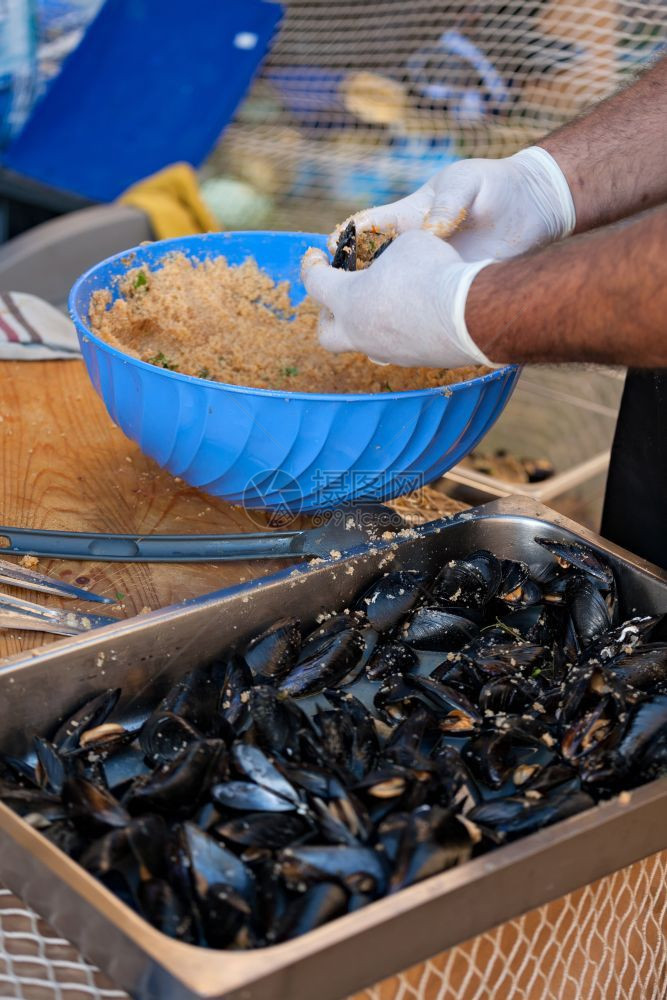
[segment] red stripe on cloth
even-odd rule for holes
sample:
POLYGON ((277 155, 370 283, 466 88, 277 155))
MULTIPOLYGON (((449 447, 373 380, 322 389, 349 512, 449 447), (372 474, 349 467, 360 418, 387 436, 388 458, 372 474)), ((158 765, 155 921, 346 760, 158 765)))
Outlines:
POLYGON ((18 335, 15 331, 2 317, 0 314, 0 328, 5 334, 9 342, 21 343, 21 341, 18 335))

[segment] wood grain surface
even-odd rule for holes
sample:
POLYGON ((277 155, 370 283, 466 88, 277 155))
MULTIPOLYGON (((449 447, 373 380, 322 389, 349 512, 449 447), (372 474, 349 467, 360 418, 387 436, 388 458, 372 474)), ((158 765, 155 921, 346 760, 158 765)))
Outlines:
MULTIPOLYGON (((0 525, 19 527, 134 533, 219 533, 257 530, 267 525, 267 518, 258 512, 252 515, 207 496, 160 469, 115 427, 89 381, 82 361, 51 361, 47 362, 0 362, 0 525)), ((121 618, 169 604, 275 571, 284 561, 256 561, 209 564, 133 564, 40 559, 38 570, 118 599, 108 612, 121 618)), ((0 631, 0 658, 58 639, 40 632, 0 631)), ((100 604, 80 603, 6 587, 6 592, 45 604, 107 613, 100 604)), ((307 522, 302 518, 289 527, 299 527, 307 522)))

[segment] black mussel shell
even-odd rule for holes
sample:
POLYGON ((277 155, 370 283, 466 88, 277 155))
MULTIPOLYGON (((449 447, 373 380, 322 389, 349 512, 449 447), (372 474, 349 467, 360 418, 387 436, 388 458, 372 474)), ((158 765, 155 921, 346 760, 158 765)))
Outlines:
POLYGON ((417 649, 446 652, 459 649, 476 636, 479 630, 468 618, 445 611, 437 607, 419 607, 408 616, 400 634, 400 640, 417 649))
POLYGON ((472 853, 473 846, 470 834, 464 825, 457 818, 454 811, 435 806, 424 805, 414 810, 403 830, 397 853, 389 891, 394 892, 468 860, 472 853))
POLYGON ((498 789, 508 780, 517 762, 512 739, 508 733, 493 730, 489 730, 468 741, 462 752, 463 759, 469 765, 480 782, 489 789, 498 789))
POLYGON ((591 548, 579 542, 556 541, 545 538, 535 538, 536 542, 555 557, 559 565, 566 567, 574 567, 584 572, 587 576, 592 577, 607 587, 611 586, 613 582, 613 572, 591 548))
POLYGON ((126 861, 131 855, 128 832, 129 818, 126 826, 109 830, 99 837, 88 844, 80 858, 80 862, 84 868, 93 874, 100 876, 121 868, 126 861))
POLYGON ((255 881, 251 871, 245 863, 223 845, 191 823, 185 823, 183 829, 184 848, 189 859, 191 876, 197 892, 201 898, 205 897, 208 888, 215 885, 224 885, 235 891, 249 903, 253 901, 255 889, 255 881))
POLYGON ((433 677, 416 676, 409 679, 409 683, 417 689, 435 708, 439 717, 439 723, 442 730, 455 733, 460 732, 470 732, 480 725, 482 720, 479 710, 462 691, 449 686, 433 677))
POLYGON ((580 648, 585 649, 607 632, 612 624, 609 609, 595 582, 585 577, 581 577, 570 590, 569 608, 573 626, 580 648))
POLYGON ((237 733, 242 732, 250 718, 249 705, 250 693, 253 686, 253 680, 251 672, 244 659, 240 655, 232 654, 227 661, 220 699, 220 713, 227 724, 237 733))
POLYGON ((81 777, 70 777, 65 779, 62 792, 63 800, 71 817, 76 821, 84 823, 92 823, 107 827, 124 827, 129 823, 130 817, 124 806, 119 803, 110 791, 81 777))
POLYGON ((442 567, 433 585, 433 592, 437 599, 448 604, 464 607, 482 607, 494 596, 500 586, 502 574, 500 561, 488 551, 480 550, 463 559, 451 560, 442 567))
POLYGON ((250 744, 236 743, 232 751, 232 757, 237 770, 246 778, 295 804, 299 804, 299 796, 295 789, 277 768, 259 748, 250 744))
POLYGON ((37 763, 35 774, 41 788, 58 795, 62 792, 66 774, 66 768, 63 758, 54 745, 48 741, 40 738, 35 738, 34 742, 37 758, 37 763))
POLYGON ((352 628, 363 629, 367 624, 366 616, 360 609, 350 612, 342 612, 326 618, 308 633, 303 643, 299 658, 300 661, 313 656, 317 650, 327 647, 333 638, 340 633, 352 628))
POLYGON ((340 236, 332 261, 332 267, 349 271, 355 271, 357 262, 356 233, 356 226, 354 220, 350 220, 340 236))
POLYGON ((317 736, 308 716, 293 699, 284 697, 275 688, 261 685, 253 688, 250 694, 250 704, 253 723, 250 731, 255 742, 266 752, 283 760, 300 759, 312 762, 320 761, 321 753, 317 736))
MULTIPOLYGON (((343 680, 358 663, 364 653, 365 641, 362 632, 357 629, 350 628, 334 635, 324 647, 316 646, 314 653, 301 658, 289 674, 281 682, 278 688, 281 692, 294 698, 299 698, 318 693, 329 687, 334 687, 343 680)), ((311 651, 304 645, 303 654, 311 651)))
POLYGON ((209 791, 215 803, 225 808, 240 811, 247 811, 288 812, 296 809, 296 803, 291 799, 287 799, 259 785, 249 782, 233 780, 214 785, 209 791))
POLYGON ((325 690, 324 696, 341 714, 346 721, 346 726, 352 733, 352 742, 345 763, 345 770, 355 778, 359 779, 372 768, 380 751, 380 746, 375 721, 362 702, 348 692, 334 690, 325 690))
POLYGON ((613 679, 640 691, 649 690, 657 686, 667 684, 667 643, 647 644, 640 648, 632 651, 627 655, 621 655, 608 664, 609 675, 613 679))
POLYGON ((257 813, 248 813, 244 816, 218 823, 213 830, 217 836, 233 844, 249 847, 277 850, 300 840, 308 833, 310 827, 304 818, 291 812, 261 812, 257 813))
POLYGON ((218 735, 220 690, 225 673, 226 665, 221 661, 188 672, 175 683, 156 707, 154 714, 169 712, 184 719, 205 737, 214 737, 218 735))
POLYGON ((137 897, 142 914, 156 928, 170 937, 189 943, 196 943, 193 915, 188 902, 182 899, 174 890, 168 882, 160 878, 152 878, 140 882, 137 892, 137 897))
POLYGON ((351 889, 359 888, 364 891, 380 894, 386 885, 387 873, 380 855, 369 847, 340 845, 324 846, 315 845, 292 848, 280 852, 278 862, 284 877, 289 884, 297 885, 303 881, 325 881, 332 878, 338 880, 351 889))
POLYGON ((294 618, 282 619, 250 642, 244 652, 244 658, 254 675, 267 679, 279 680, 290 670, 296 661, 301 647, 300 622, 294 618))
POLYGON ((625 767, 641 766, 642 759, 653 743, 663 739, 667 731, 667 694, 660 694, 639 706, 628 724, 626 733, 618 749, 618 756, 623 763, 625 767))
POLYGON ((397 571, 385 574, 368 589, 357 602, 357 607, 364 612, 370 625, 379 633, 392 628, 414 607, 421 595, 420 583, 423 579, 422 575, 414 571, 397 571))
POLYGON ((564 819, 592 807, 595 801, 585 792, 576 791, 560 795, 556 793, 547 798, 529 798, 522 796, 510 796, 485 802, 475 807, 467 814, 467 818, 484 829, 488 830, 504 839, 533 832, 558 820, 564 819))
POLYGON ((366 665, 366 675, 371 681, 379 680, 392 673, 405 674, 417 668, 419 662, 418 657, 412 648, 405 643, 398 640, 391 640, 378 644, 374 649, 366 665))
POLYGON ((529 707, 539 696, 539 689, 529 680, 520 677, 505 675, 488 681, 482 688, 479 695, 479 706, 483 712, 519 714, 529 707))
POLYGON ((318 927, 332 919, 346 912, 348 903, 348 893, 336 882, 325 881, 313 885, 298 897, 289 903, 277 930, 275 937, 277 941, 290 940, 318 927))
POLYGON ((183 752, 186 747, 192 743, 200 742, 203 738, 202 734, 190 723, 186 719, 171 712, 162 710, 155 712, 146 720, 139 734, 139 744, 148 762, 153 765, 167 763, 183 752))
POLYGON ((425 704, 419 696, 414 687, 408 685, 407 680, 400 675, 388 675, 383 681, 381 686, 374 696, 373 704, 375 710, 382 720, 391 725, 406 718, 415 710, 425 704))
POLYGON ((136 779, 123 799, 124 806, 134 815, 148 812, 176 816, 190 816, 196 811, 212 778, 218 775, 226 760, 226 749, 224 743, 218 740, 206 740, 189 745, 171 761, 159 768, 136 779))

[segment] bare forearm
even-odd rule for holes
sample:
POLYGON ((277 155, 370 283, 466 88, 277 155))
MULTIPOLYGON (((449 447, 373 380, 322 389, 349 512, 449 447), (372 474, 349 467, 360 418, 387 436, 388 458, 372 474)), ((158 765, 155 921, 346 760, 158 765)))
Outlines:
POLYGON ((667 367, 667 205, 618 224, 556 244, 534 254, 496 263, 483 269, 472 284, 467 300, 466 321, 470 334, 483 352, 495 362, 560 362, 587 361, 641 367, 667 367))
POLYGON ((578 233, 612 222, 667 200, 667 56, 643 75, 631 86, 597 105, 589 112, 539 142, 556 160, 567 178, 575 204, 578 233))

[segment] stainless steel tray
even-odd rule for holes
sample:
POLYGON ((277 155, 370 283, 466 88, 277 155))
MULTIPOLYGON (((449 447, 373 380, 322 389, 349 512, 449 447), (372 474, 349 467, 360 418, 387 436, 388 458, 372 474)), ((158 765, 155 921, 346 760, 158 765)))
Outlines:
MULTIPOLYGON (((295 940, 252 952, 209 951, 168 939, 144 921, 6 807, 0 804, 0 878, 133 996, 155 1000, 194 998, 275 998, 335 1000, 667 846, 667 778, 635 790, 626 802, 612 801, 374 903, 295 940)), ((325 609, 340 608, 383 567, 435 566, 472 548, 487 547, 506 557, 526 557, 535 547, 534 536, 580 538, 602 551, 616 571, 624 613, 667 611, 667 575, 530 500, 508 498, 410 532, 411 537, 360 547, 338 560, 310 567, 302 564, 263 580, 222 591, 7 660, 0 667, 0 749, 21 755, 28 752, 32 736, 47 727, 74 702, 105 687, 120 686, 137 715, 177 677, 214 654, 226 643, 247 637, 291 611, 307 621, 325 609)))

